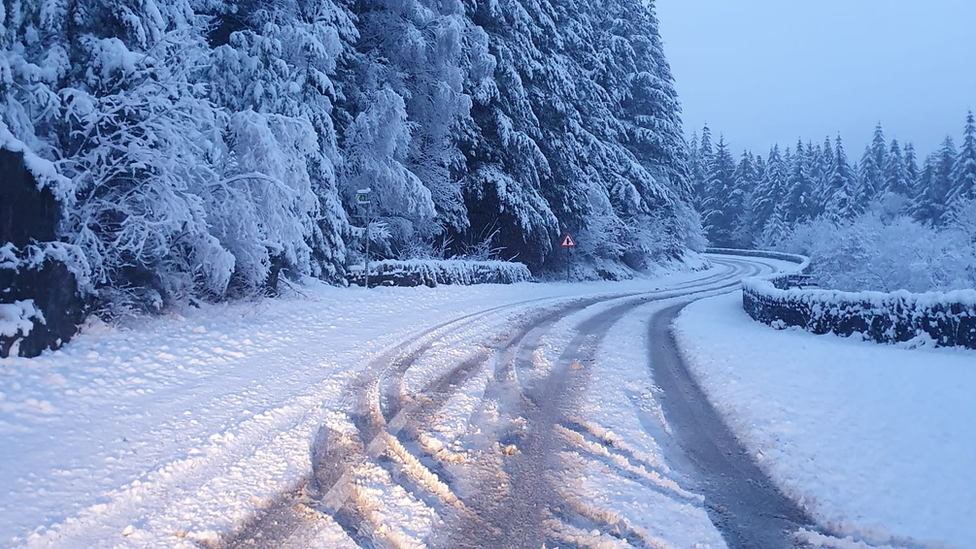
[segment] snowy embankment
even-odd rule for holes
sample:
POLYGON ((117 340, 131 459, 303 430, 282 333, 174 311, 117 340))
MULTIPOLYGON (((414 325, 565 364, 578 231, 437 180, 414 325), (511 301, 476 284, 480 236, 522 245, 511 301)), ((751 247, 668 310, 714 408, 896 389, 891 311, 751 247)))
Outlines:
MULTIPOLYGON (((702 386, 738 436, 786 493, 799 501, 834 532, 860 540, 908 547, 976 547, 976 484, 972 481, 976 462, 976 401, 971 396, 976 383, 976 352, 956 349, 908 349, 828 335, 818 336, 798 330, 777 331, 752 320, 743 310, 739 292, 689 305, 676 322, 677 339, 702 386)), ((811 534, 807 541, 829 547, 842 546, 829 544, 811 534)))
POLYGON ((309 443, 330 411, 341 408, 342 390, 369 358, 428 327, 475 311, 532 300, 560 300, 587 295, 635 291, 706 277, 709 273, 680 273, 640 282, 417 288, 341 289, 321 286, 302 289, 303 294, 280 299, 212 306, 145 321, 141 326, 119 329, 96 324, 88 327, 68 346, 35 359, 0 359, 0 546, 62 547, 153 546, 214 541, 217 532, 226 531, 310 471, 309 443))

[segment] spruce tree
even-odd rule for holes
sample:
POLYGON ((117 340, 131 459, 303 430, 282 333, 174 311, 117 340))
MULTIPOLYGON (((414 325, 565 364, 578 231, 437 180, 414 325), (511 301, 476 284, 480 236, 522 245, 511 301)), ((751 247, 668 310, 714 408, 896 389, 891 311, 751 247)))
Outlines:
POLYGON ((911 197, 911 189, 904 156, 898 140, 894 139, 891 143, 889 151, 887 155, 884 172, 885 180, 885 192, 907 198, 911 197))
POLYGON ((713 245, 721 247, 732 246, 734 241, 732 235, 735 228, 735 216, 740 214, 742 209, 742 194, 736 192, 734 179, 735 171, 734 161, 724 140, 721 136, 711 159, 706 195, 703 205, 702 219, 709 240, 713 245))
POLYGON ((878 198, 884 187, 884 182, 883 163, 879 164, 875 147, 870 145, 865 147, 865 149, 857 169, 858 185, 858 195, 856 199, 858 207, 861 211, 865 211, 871 202, 878 198))
POLYGON ((843 145, 842 139, 838 135, 834 149, 835 154, 832 164, 825 208, 825 214, 827 218, 836 221, 854 218, 858 214, 857 199, 857 178, 852 168, 849 164, 843 145))
POLYGON ((817 205, 815 217, 819 217, 825 213, 830 194, 830 184, 835 156, 833 146, 829 137, 826 137, 820 151, 820 156, 818 160, 820 178, 816 182, 816 205, 817 205))
POLYGON ((956 160, 958 156, 954 141, 951 136, 947 136, 940 148, 926 162, 926 168, 923 172, 921 183, 922 191, 914 208, 918 219, 925 223, 936 226, 941 224, 948 209, 948 199, 952 186, 952 176, 955 171, 956 160))
POLYGON ((947 209, 951 210, 959 201, 976 199, 976 120, 971 110, 967 116, 962 147, 959 150, 951 177, 951 185, 947 199, 947 209))
POLYGON ((909 142, 905 145, 904 155, 906 180, 909 191, 908 197, 913 201, 918 197, 919 187, 920 169, 918 163, 917 155, 913 144, 909 142))
POLYGON ((786 186, 785 202, 782 209, 783 222, 790 226, 810 220, 814 216, 816 211, 814 203, 814 185, 809 173, 810 153, 801 141, 798 141, 796 150, 793 155, 786 186))
POLYGON ((753 241, 750 231, 751 221, 754 215, 753 206, 754 195, 759 181, 759 175, 756 165, 756 160, 750 152, 744 151, 733 175, 733 192, 729 199, 729 206, 732 231, 732 242, 735 247, 749 247, 753 241))
POLYGON ((788 171, 784 158, 781 156, 778 144, 771 149, 766 161, 763 175, 756 188, 753 201, 753 226, 751 232, 757 239, 757 243, 761 242, 760 237, 764 234, 765 226, 773 216, 774 212, 779 212, 779 222, 783 223, 782 204, 786 195, 786 183, 788 171))

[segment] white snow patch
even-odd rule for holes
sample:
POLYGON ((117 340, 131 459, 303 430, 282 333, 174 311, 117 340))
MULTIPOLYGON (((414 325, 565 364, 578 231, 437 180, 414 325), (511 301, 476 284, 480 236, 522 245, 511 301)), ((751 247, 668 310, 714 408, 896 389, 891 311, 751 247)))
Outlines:
POLYGON ((740 291, 726 296, 702 301, 688 307, 676 323, 679 341, 704 389, 750 451, 763 456, 760 463, 787 494, 799 501, 835 532, 885 543, 893 537, 936 546, 976 547, 976 485, 971 481, 976 452, 976 404, 971 391, 976 385, 976 352, 950 349, 907 349, 831 336, 817 336, 797 330, 777 331, 751 320, 742 308, 740 291))

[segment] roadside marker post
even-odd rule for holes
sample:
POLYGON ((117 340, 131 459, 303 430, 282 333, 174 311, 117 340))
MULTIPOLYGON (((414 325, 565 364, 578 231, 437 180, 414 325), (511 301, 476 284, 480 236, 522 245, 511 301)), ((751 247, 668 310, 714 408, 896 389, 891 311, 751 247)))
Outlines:
POLYGON ((369 255, 370 247, 371 211, 370 188, 366 188, 357 190, 356 197, 356 203, 365 213, 360 216, 364 216, 366 228, 365 229, 365 240, 364 269, 365 281, 364 285, 365 289, 369 290, 369 255))
POLYGON ((568 233, 564 235, 561 243, 561 247, 565 249, 567 253, 567 282, 571 282, 571 266, 573 251, 576 247, 576 243, 568 233))

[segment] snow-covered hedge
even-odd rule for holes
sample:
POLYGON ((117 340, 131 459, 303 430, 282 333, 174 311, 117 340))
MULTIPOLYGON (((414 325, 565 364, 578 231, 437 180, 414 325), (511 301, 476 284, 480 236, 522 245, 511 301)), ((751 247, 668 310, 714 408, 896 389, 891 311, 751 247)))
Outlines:
MULTIPOLYGON (((370 263, 370 286, 423 286, 434 287, 440 284, 453 285, 497 284, 509 284, 531 280, 532 276, 528 268, 522 263, 494 261, 440 260, 422 260, 400 261, 387 260, 370 263)), ((365 284, 365 278, 362 266, 349 268, 348 282, 361 286, 365 284)))
MULTIPOLYGON (((881 343, 905 342, 918 338, 929 339, 939 346, 958 346, 976 349, 976 290, 963 290, 944 293, 932 292, 919 294, 902 291, 889 293, 875 292, 845 292, 834 290, 795 288, 796 274, 765 276, 743 280, 743 308, 754 319, 778 328, 796 326, 817 334, 833 333, 847 337, 857 333, 881 343)), ((809 265, 803 256, 763 252, 744 253, 727 249, 727 253, 783 259, 800 263, 801 272, 809 265)), ((724 253, 717 250, 708 250, 714 253, 724 253)))

